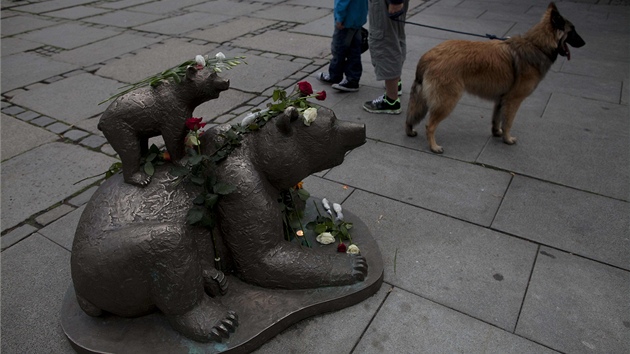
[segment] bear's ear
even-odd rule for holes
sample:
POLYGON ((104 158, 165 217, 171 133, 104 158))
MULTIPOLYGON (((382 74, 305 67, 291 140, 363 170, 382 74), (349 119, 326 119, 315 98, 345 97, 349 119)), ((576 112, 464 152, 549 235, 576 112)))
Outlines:
POLYGON ((295 121, 299 117, 299 113, 296 108, 291 106, 284 110, 284 112, 280 114, 276 117, 276 121, 275 124, 278 130, 284 135, 289 135, 292 129, 291 122, 295 121))
POLYGON ((198 70, 193 66, 191 65, 187 67, 186 72, 186 78, 192 80, 195 76, 198 70))

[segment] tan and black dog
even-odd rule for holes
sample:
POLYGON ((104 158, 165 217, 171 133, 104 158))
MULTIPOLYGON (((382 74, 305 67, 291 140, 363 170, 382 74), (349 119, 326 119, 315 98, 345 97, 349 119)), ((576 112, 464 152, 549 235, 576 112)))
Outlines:
POLYGON ((415 79, 412 86, 406 121, 406 132, 408 136, 416 136, 413 126, 419 123, 428 112, 430 117, 426 129, 426 133, 430 148, 435 153, 442 153, 444 149, 435 142, 435 131, 439 123, 449 115, 461 97, 464 90, 495 103, 492 120, 492 135, 501 136, 506 144, 514 144, 517 139, 510 134, 511 127, 517 111, 523 100, 532 93, 559 55, 570 58, 569 45, 578 49, 586 43, 577 33, 572 23, 560 15, 555 3, 550 3, 540 22, 521 36, 515 36, 503 41, 493 40, 485 42, 457 40, 449 40, 438 45, 423 55, 417 66, 415 79))

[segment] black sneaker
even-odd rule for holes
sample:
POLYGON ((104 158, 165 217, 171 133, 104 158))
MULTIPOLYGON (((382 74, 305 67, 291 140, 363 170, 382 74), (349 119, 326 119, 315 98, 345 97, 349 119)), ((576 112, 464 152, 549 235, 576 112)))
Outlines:
POLYGON ((319 72, 316 77, 319 81, 329 84, 335 84, 339 82, 337 81, 332 80, 328 73, 319 72))
POLYGON ((399 80, 398 85, 398 94, 399 96, 402 95, 402 82, 403 81, 399 80))
POLYGON ((347 92, 355 92, 359 90, 359 86, 358 82, 351 82, 345 79, 340 82, 341 83, 335 84, 334 83, 331 87, 334 89, 347 92))
POLYGON ((401 114, 401 106, 400 99, 396 99, 394 102, 390 102, 385 95, 384 95, 372 101, 368 101, 363 104, 363 109, 371 113, 397 114, 401 114))

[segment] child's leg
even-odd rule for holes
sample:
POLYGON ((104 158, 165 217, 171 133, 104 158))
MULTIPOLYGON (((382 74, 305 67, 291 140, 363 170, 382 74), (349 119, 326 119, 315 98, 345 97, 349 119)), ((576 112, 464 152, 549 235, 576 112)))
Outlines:
POLYGON ((360 29, 349 29, 350 32, 353 32, 348 43, 346 62, 344 73, 346 78, 349 82, 358 83, 360 80, 362 72, 361 51, 361 45, 362 39, 360 29))
POLYGON ((332 40, 331 48, 332 58, 330 62, 329 69, 329 73, 331 82, 340 82, 343 78, 344 73, 346 64, 346 57, 347 49, 346 40, 348 29, 339 29, 335 28, 332 40))

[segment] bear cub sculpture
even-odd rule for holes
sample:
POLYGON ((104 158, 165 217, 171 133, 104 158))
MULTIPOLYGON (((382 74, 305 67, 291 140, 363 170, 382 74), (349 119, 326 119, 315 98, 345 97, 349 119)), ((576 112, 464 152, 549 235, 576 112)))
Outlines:
POLYGON ((155 87, 143 87, 120 96, 111 103, 101 117, 98 126, 114 150, 119 154, 123 167, 123 177, 126 182, 140 186, 146 186, 152 178, 142 170, 140 162, 141 158, 148 150, 148 139, 155 136, 162 135, 166 147, 170 154, 172 161, 177 162, 185 156, 185 150, 183 142, 187 132, 185 121, 192 116, 195 108, 199 105, 209 100, 218 98, 221 91, 227 90, 229 86, 229 81, 218 76, 213 69, 198 69, 193 66, 189 66, 181 83, 170 81, 164 81, 155 87))
MULTIPOLYGON (((258 131, 244 135, 241 145, 219 164, 216 172, 218 180, 233 185, 236 191, 222 197, 217 208, 217 224, 213 230, 186 224, 186 214, 200 188, 191 183, 178 183, 177 178, 170 174, 171 164, 158 167, 151 182, 143 188, 129 184, 118 174, 105 181, 94 194, 82 215, 76 232, 72 251, 71 270, 78 303, 87 314, 97 316, 107 313, 128 317, 142 316, 158 309, 163 313, 174 329, 194 340, 205 342, 227 339, 238 325, 238 309, 226 309, 219 298, 227 289, 224 272, 231 274, 252 285, 268 288, 299 289, 349 285, 364 280, 368 272, 366 259, 362 256, 333 252, 326 253, 284 240, 282 214, 278 199, 281 191, 293 186, 310 174, 339 165, 346 152, 365 143, 365 127, 361 124, 338 121, 331 110, 319 107, 317 119, 308 127, 301 122, 294 107, 274 118, 258 131), (220 255, 222 272, 214 268, 213 262, 216 254, 220 255)), ((201 138, 203 154, 211 155, 222 138, 221 133, 230 128, 224 124, 207 131, 201 138)))

